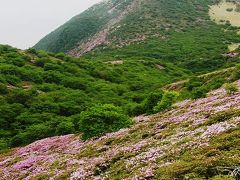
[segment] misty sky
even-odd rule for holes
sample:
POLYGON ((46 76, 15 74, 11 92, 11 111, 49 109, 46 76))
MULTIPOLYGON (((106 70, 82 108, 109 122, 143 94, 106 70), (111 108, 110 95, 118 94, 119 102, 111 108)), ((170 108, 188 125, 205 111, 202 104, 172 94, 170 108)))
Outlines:
POLYGON ((99 2, 102 0, 0 0, 0 44, 8 44, 15 47, 23 49, 28 48, 32 46, 37 43, 40 39, 61 25, 74 16, 80 13, 88 8, 94 4, 99 2))

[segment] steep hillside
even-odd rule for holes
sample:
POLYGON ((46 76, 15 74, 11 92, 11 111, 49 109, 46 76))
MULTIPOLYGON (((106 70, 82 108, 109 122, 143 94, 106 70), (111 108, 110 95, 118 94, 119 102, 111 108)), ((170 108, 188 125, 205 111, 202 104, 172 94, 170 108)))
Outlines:
POLYGON ((37 49, 41 49, 53 52, 58 52, 62 51, 66 52, 70 50, 74 47, 79 44, 81 45, 84 41, 83 49, 84 47, 83 52, 90 50, 96 46, 101 44, 106 41, 106 34, 109 29, 114 25, 120 21, 129 13, 135 9, 140 0, 127 0, 123 1, 119 0, 112 0, 108 1, 104 1, 94 6, 83 13, 73 18, 68 22, 47 36, 38 43, 35 47, 37 49), (94 45, 93 43, 98 43, 94 45))
POLYGON ((160 88, 168 83, 187 77, 189 73, 185 70, 169 63, 164 65, 164 69, 157 68, 158 60, 154 60, 148 62, 142 61, 128 61, 119 64, 115 61, 103 62, 98 60, 92 61, 68 57, 63 54, 48 54, 44 52, 37 52, 33 50, 23 51, 7 46, 0 46, 0 113, 0 150, 12 146, 17 146, 30 143, 34 140, 55 135, 60 135, 68 133, 74 133, 78 126, 73 117, 79 114, 95 104, 111 104, 122 107, 125 111, 125 113, 131 115, 131 108, 142 102, 148 96, 149 92, 153 92, 160 88), (61 123, 65 130, 57 130, 61 123), (31 139, 28 135, 31 134, 31 139))
MULTIPOLYGON (((66 56, 62 53, 58 54, 50 54, 43 51, 36 52, 35 50, 22 51, 6 46, 0 46, 0 72, 1 76, 0 81, 0 109, 1 113, 0 122, 0 149, 32 143, 35 140, 56 135, 79 132, 78 118, 74 117, 85 111, 90 107, 96 104, 113 104, 122 108, 125 114, 132 116, 148 112, 151 113, 153 107, 157 105, 159 99, 148 109, 146 104, 152 97, 152 93, 162 94, 160 89, 166 85, 173 82, 187 79, 190 77, 236 65, 239 61, 240 48, 235 49, 233 56, 229 51, 228 46, 232 43, 240 42, 240 37, 236 33, 236 29, 231 29, 232 27, 225 25, 220 26, 213 24, 203 27, 193 27, 184 32, 172 32, 161 39, 151 38, 143 43, 131 45, 118 49, 108 49, 100 51, 94 51, 79 59, 66 56)), ((236 69, 228 74, 229 76, 222 74, 211 79, 191 81, 189 87, 181 92, 180 99, 202 97, 210 90, 220 87, 224 83, 233 81, 238 78, 239 69, 236 69)))
POLYGON ((33 47, 39 49, 41 49, 52 52, 67 52, 74 56, 79 56, 94 49, 99 46, 120 47, 134 43, 143 41, 149 37, 153 37, 158 39, 162 37, 170 31, 183 31, 190 27, 199 26, 204 26, 209 23, 208 11, 209 7, 215 0, 192 0, 188 1, 184 0, 127 0, 123 1, 119 0, 106 0, 94 6, 83 13, 75 17, 59 28, 48 35, 33 47))
MULTIPOLYGON (((239 171, 240 161, 239 157, 240 131, 240 93, 227 94, 224 88, 221 88, 208 94, 207 98, 195 100, 188 100, 174 105, 172 110, 150 116, 142 116, 135 118, 135 125, 130 128, 121 130, 115 133, 108 134, 100 138, 85 141, 81 141, 79 136, 75 135, 71 135, 49 138, 38 141, 25 147, 15 149, 0 155, 0 179, 72 179, 162 179, 166 180, 179 179, 235 179, 239 178, 239 171)), ((239 88, 240 81, 237 82, 239 88)))
POLYGON ((238 21, 240 4, 238 0, 105 0, 77 16, 42 39, 34 48, 24 51, 0 44, 0 180, 15 179, 124 179, 161 179, 165 180, 180 179, 240 179, 239 139, 240 111, 240 26, 238 21), (68 54, 58 53, 62 51, 68 54))

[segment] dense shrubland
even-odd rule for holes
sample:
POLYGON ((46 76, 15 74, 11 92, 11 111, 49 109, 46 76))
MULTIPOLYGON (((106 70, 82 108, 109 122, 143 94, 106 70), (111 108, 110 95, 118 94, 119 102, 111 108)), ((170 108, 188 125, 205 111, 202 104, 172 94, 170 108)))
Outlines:
MULTIPOLYGON (((57 54, 49 54, 42 51, 37 52, 31 48, 25 52, 6 46, 0 46, 0 71, 1 75, 0 82, 0 122, 1 148, 12 146, 18 146, 30 143, 35 140, 50 136, 67 134, 72 133, 84 132, 83 127, 79 128, 79 122, 82 117, 76 118, 83 112, 88 112, 89 108, 98 104, 111 104, 115 108, 124 109, 119 112, 120 117, 119 122, 113 129, 109 123, 109 130, 105 129, 99 134, 119 129, 130 123, 124 123, 125 117, 128 111, 127 104, 134 104, 141 103, 149 95, 146 93, 158 88, 171 81, 173 70, 170 70, 171 73, 161 72, 155 67, 153 63, 126 62, 120 66, 115 66, 111 64, 98 61, 81 60, 68 57, 61 53, 57 54), (156 83, 151 83, 150 80, 156 83), (167 74, 162 78, 164 74, 167 74)), ((187 74, 179 70, 182 78, 187 74)), ((105 116, 100 118, 104 123, 105 116)), ((86 137, 92 137, 89 133, 86 137)))
POLYGON ((121 109, 126 115, 133 116, 145 113, 150 114, 169 108, 176 100, 203 97, 211 90, 220 87, 225 83, 229 83, 239 78, 239 68, 221 73, 221 72, 208 76, 197 76, 204 73, 233 66, 239 62, 239 57, 225 57, 221 54, 228 52, 228 43, 238 41, 239 37, 235 35, 235 30, 226 33, 221 27, 228 28, 228 26, 219 26, 211 24, 204 27, 190 28, 184 32, 169 32, 164 39, 159 38, 149 39, 144 42, 119 49, 106 49, 102 51, 96 50, 79 59, 72 58, 61 53, 56 54, 30 49, 26 51, 17 50, 8 46, 0 46, 0 115, 0 127, 1 147, 16 146, 27 144, 35 140, 50 136, 81 132, 79 125, 80 118, 74 118, 97 104, 110 104, 121 109), (191 79, 183 84, 181 88, 161 90, 165 85, 189 78, 191 79), (181 92, 177 98, 170 90, 181 92), (121 63, 115 65, 116 61, 121 63))

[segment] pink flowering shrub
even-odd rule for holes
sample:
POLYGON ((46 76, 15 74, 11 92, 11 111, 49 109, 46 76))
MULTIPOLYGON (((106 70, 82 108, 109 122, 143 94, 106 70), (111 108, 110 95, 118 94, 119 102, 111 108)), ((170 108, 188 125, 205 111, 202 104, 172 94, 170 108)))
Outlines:
POLYGON ((228 95, 223 88, 210 92, 208 97, 196 100, 189 100, 173 105, 177 108, 165 112, 149 116, 140 116, 135 118, 135 124, 131 127, 120 130, 116 132, 106 134, 99 138, 94 138, 83 141, 76 135, 70 135, 48 138, 37 141, 25 147, 14 149, 11 154, 0 155, 0 179, 17 179, 22 176, 25 180, 40 177, 48 178, 52 180, 62 178, 75 180, 80 179, 112 179, 117 176, 121 179, 149 179, 153 178, 168 179, 173 179, 177 177, 186 178, 192 178, 192 171, 199 178, 204 178, 208 176, 207 172, 213 172, 213 176, 215 175, 210 166, 219 162, 226 166, 235 165, 239 162, 237 148, 240 119, 240 93, 228 95), (198 165, 204 177, 199 176, 196 166, 198 165), (221 146, 221 150, 217 148, 221 146))

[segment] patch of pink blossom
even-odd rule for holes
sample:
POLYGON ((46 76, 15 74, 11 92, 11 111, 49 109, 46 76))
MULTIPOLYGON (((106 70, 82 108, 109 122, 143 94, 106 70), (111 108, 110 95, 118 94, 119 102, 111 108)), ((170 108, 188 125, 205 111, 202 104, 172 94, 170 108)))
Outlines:
POLYGON ((75 180, 84 179, 92 174, 93 173, 89 171, 84 169, 85 168, 79 168, 79 169, 72 173, 70 177, 70 180, 75 180))
POLYGON ((210 137, 214 135, 219 134, 231 128, 235 128, 237 126, 233 123, 231 123, 231 124, 227 122, 219 122, 221 123, 210 125, 212 126, 208 126, 204 133, 201 136, 201 138, 208 138, 210 135, 210 137))
POLYGON ((19 170, 29 168, 33 166, 34 164, 39 162, 40 161, 46 160, 46 157, 42 156, 36 156, 34 157, 30 157, 27 159, 19 162, 13 166, 14 169, 19 170))
POLYGON ((126 160, 126 164, 127 168, 129 168, 133 166, 134 167, 138 166, 144 163, 150 163, 154 162, 159 158, 165 155, 164 149, 166 148, 163 147, 152 147, 148 149, 147 150, 147 151, 141 153, 136 156, 126 160))
POLYGON ((75 146, 77 144, 72 144, 73 140, 77 139, 75 135, 67 135, 65 136, 60 136, 48 138, 41 140, 35 142, 25 147, 21 148, 17 150, 17 154, 20 156, 25 156, 30 154, 32 153, 36 154, 34 153, 48 154, 49 151, 61 152, 64 150, 70 148, 68 149, 74 148, 72 149, 81 148, 77 146, 75 146), (74 146, 70 146, 71 145, 72 145, 74 146))

